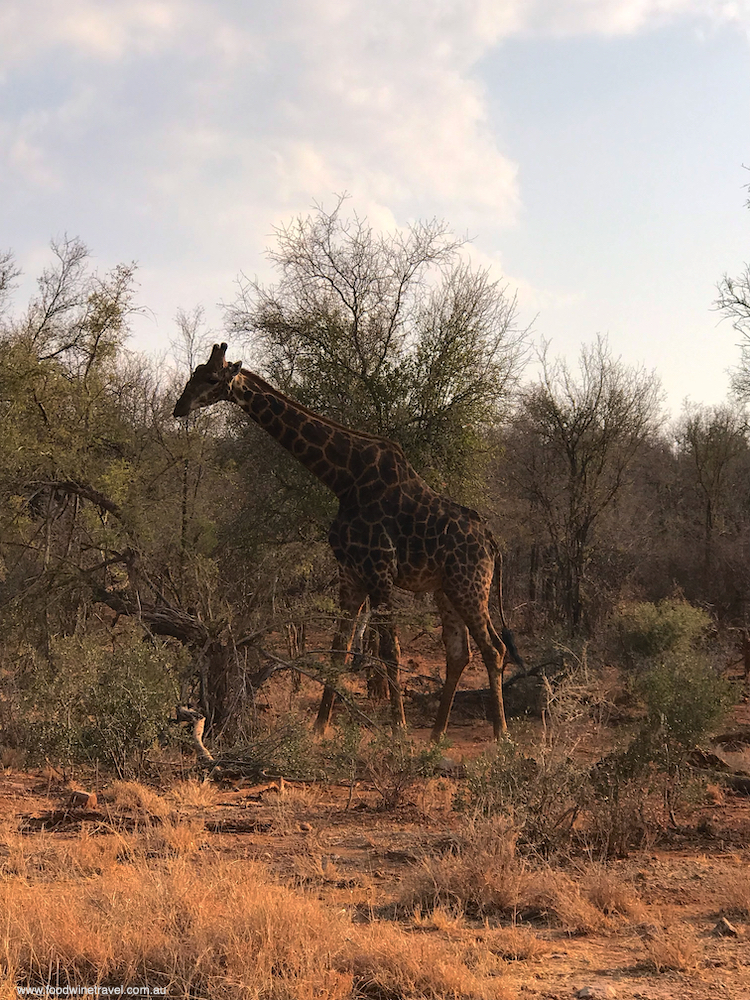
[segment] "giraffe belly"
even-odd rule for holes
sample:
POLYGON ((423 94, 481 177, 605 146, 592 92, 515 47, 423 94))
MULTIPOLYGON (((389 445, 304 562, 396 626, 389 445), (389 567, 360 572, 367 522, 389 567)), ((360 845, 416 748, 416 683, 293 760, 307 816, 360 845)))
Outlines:
POLYGON ((397 565, 394 583, 400 589, 418 593, 433 591, 440 588, 442 576, 440 559, 436 558, 437 553, 429 552, 424 538, 414 534, 410 536, 402 536, 396 538, 397 565))
POLYGON ((441 588, 441 574, 437 568, 426 564, 421 566, 398 565, 398 573, 394 582, 396 586, 400 589, 417 593, 432 592, 441 588))

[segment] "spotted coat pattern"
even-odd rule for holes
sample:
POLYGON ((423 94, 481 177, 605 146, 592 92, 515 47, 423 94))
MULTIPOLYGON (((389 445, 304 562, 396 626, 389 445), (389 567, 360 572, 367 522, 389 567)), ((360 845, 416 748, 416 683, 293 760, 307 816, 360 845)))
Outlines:
MULTIPOLYGON (((522 665, 505 620, 499 636, 491 620, 488 606, 494 577, 500 594, 500 549, 480 514, 435 492, 415 471, 398 445, 385 439, 347 428, 310 410, 279 392, 257 375, 225 360, 226 344, 214 345, 209 361, 195 369, 173 411, 176 418, 223 400, 237 405, 336 495, 340 505, 328 537, 339 567, 341 615, 331 648, 334 666, 341 667, 350 649, 355 619, 369 596, 380 641, 380 654, 388 673, 392 720, 395 726, 405 725, 399 675, 399 646, 392 618, 393 588, 420 593, 433 592, 440 615, 447 662, 445 682, 433 731, 436 740, 445 732, 458 680, 470 658, 469 634, 478 646, 489 675, 493 728, 495 739, 506 729, 502 697, 502 678, 506 649, 517 664, 522 665)), ((315 727, 322 732, 329 722, 335 696, 332 688, 325 689, 315 727)))

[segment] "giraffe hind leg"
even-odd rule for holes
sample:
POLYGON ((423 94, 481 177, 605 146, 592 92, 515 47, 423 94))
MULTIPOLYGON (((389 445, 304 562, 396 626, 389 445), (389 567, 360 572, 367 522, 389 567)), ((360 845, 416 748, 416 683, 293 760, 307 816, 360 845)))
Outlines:
POLYGON ((490 617, 488 608, 489 586, 484 594, 473 589, 464 588, 455 591, 446 587, 446 594, 468 629, 471 636, 479 649, 488 674, 490 691, 490 703, 494 740, 500 740, 507 729, 503 703, 502 684, 506 647, 502 640, 495 630, 490 617))
POLYGON ((434 596, 442 622, 442 639, 446 653, 446 674, 439 706, 431 736, 433 741, 438 741, 445 733, 457 686, 461 676, 470 659, 470 653, 467 628, 460 616, 442 591, 437 591, 434 596))
POLYGON ((373 625, 378 635, 379 655, 380 661, 384 665, 387 677, 391 710, 392 725, 395 730, 404 728, 406 724, 400 680, 400 647, 393 620, 392 611, 389 604, 376 605, 371 599, 374 607, 373 618, 373 625))

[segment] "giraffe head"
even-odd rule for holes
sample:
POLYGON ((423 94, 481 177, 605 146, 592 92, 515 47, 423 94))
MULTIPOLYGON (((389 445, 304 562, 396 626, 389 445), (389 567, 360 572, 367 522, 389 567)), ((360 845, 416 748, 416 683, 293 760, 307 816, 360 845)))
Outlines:
POLYGON ((227 344, 214 344, 208 363, 197 365, 174 408, 173 415, 177 418, 186 416, 195 409, 208 406, 222 400, 230 400, 230 384, 241 368, 241 361, 229 364, 225 359, 227 344))

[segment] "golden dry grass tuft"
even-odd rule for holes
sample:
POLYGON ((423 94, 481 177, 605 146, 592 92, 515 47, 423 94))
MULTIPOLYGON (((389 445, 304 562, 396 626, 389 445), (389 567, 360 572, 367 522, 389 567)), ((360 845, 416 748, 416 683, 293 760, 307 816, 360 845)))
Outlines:
POLYGON ((466 1000, 510 1000, 517 995, 513 988, 501 980, 505 965, 501 958, 475 941, 446 941, 429 935, 417 934, 386 924, 372 924, 365 933, 359 928, 353 936, 348 966, 354 975, 355 995, 380 1000, 387 998, 424 998, 431 1000, 450 998, 466 1000))
POLYGON ((548 954, 552 949, 552 945, 541 938, 529 928, 515 926, 491 928, 483 932, 481 939, 485 946, 495 954, 507 961, 521 962, 538 960, 548 954))
POLYGON ((633 922, 644 922, 647 918, 646 908, 635 889, 615 873, 604 868, 596 868, 583 873, 581 883, 584 895, 599 911, 606 915, 619 915, 633 922))
POLYGON ((456 854, 426 855, 403 880, 401 903, 413 909, 429 910, 439 907, 474 918, 503 915, 513 919, 517 917, 546 920, 574 933, 587 933, 604 928, 607 924, 606 912, 592 901, 579 883, 569 876, 548 866, 530 868, 516 856, 514 831, 499 825, 488 822, 468 824, 456 854))
POLYGON ((529 918, 545 920, 575 934, 585 934, 605 929, 608 922, 606 917, 585 895, 579 883, 564 872, 555 871, 550 868, 544 868, 527 874, 522 883, 522 893, 517 906, 517 912, 529 918))
POLYGON ((455 853, 439 855, 427 854, 404 878, 402 884, 401 903, 411 909, 431 910, 440 907, 474 917, 482 917, 489 914, 514 911, 517 907, 523 878, 521 867, 516 858, 514 832, 497 823, 467 823, 461 836, 455 840, 455 853))
POLYGON ((181 809, 197 809, 210 808, 214 806, 219 796, 219 790, 216 785, 204 780, 189 779, 175 783, 169 791, 167 799, 181 809))
POLYGON ((417 930, 437 932, 452 940, 476 942, 496 956, 506 961, 533 961, 549 953, 552 947, 550 943, 539 937, 531 928, 514 925, 506 927, 491 927, 485 922, 484 927, 478 928, 460 913, 439 906, 425 913, 417 909, 413 916, 413 925, 417 930))
POLYGON ((348 922, 336 914, 322 914, 320 906, 269 882, 262 871, 252 865, 213 864, 210 869, 190 866, 179 860, 165 869, 136 865, 109 872, 98 879, 73 884, 62 882, 46 886, 43 895, 21 882, 0 886, 0 907, 13 933, 0 940, 0 967, 21 983, 44 983, 51 968, 71 984, 85 982, 138 985, 166 985, 183 993, 236 995, 231 984, 243 984, 259 991, 277 978, 281 987, 267 995, 286 998, 285 981, 313 985, 321 968, 336 972, 330 957, 338 955, 348 922))
POLYGON ((415 910, 413 917, 413 924, 415 928, 427 931, 438 931, 449 936, 462 936, 467 928, 467 923, 463 914, 439 905, 425 912, 420 909, 415 910))
POLYGON ((173 806, 162 796, 152 789, 138 782, 132 781, 114 781, 102 795, 102 799, 116 812, 126 811, 134 813, 144 818, 164 818, 173 811, 173 806))
POLYGON ((750 872, 741 869, 731 874, 719 876, 715 881, 714 889, 721 902, 721 915, 731 919, 750 920, 750 872))
POLYGON ((23 835, 17 830, 6 829, 2 837, 2 851, 0 855, 0 874, 6 877, 15 876, 32 883, 60 880, 72 881, 99 875, 116 865, 121 852, 127 849, 128 839, 116 832, 93 836, 89 828, 85 827, 76 839, 60 839, 49 833, 42 833, 32 838, 23 835))
POLYGON ((205 825, 201 819, 176 819, 169 817, 158 826, 144 831, 142 838, 136 839, 131 848, 136 854, 143 852, 148 856, 157 857, 190 857, 202 848, 205 842, 205 825))
POLYGON ((674 971, 683 972, 695 969, 698 965, 700 960, 700 946, 694 935, 684 929, 677 929, 673 927, 659 929, 648 935, 644 943, 645 961, 658 973, 674 971))
POLYGON ((278 789, 271 787, 264 799, 264 803, 272 807, 271 816, 272 829, 275 834, 286 835, 297 831, 302 818, 307 815, 318 806, 321 798, 321 792, 319 788, 313 785, 309 786, 295 785, 288 782, 282 782, 278 789))

